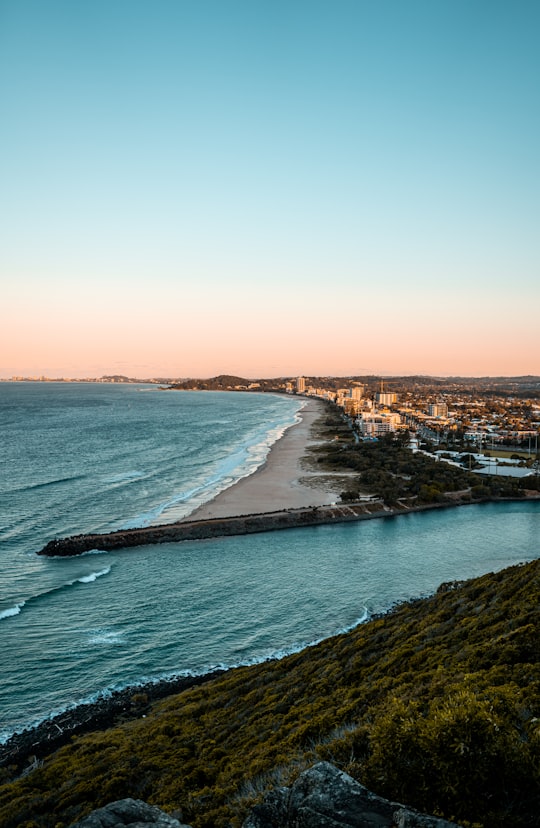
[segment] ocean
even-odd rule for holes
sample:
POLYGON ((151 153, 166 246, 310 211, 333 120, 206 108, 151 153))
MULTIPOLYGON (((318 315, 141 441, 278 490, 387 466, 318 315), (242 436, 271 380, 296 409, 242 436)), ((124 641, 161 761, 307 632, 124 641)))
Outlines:
POLYGON ((539 556, 540 503, 488 504, 363 522, 306 528, 214 540, 166 544, 62 559, 43 559, 35 553, 52 537, 162 523, 179 519, 262 464, 270 447, 297 418, 302 399, 271 394, 161 391, 156 386, 67 383, 0 383, 0 633, 2 641, 0 680, 0 740, 63 710, 123 687, 259 661, 292 652, 335 633, 348 629, 397 602, 432 593, 442 581, 468 578, 539 556))

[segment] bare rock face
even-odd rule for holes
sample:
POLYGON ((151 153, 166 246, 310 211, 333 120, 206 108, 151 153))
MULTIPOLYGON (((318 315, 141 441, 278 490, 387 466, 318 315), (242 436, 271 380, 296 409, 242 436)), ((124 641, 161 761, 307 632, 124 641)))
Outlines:
MULTIPOLYGON (((268 793, 262 804, 254 807, 243 824, 244 828, 455 828, 455 824, 435 817, 424 815, 412 809, 375 795, 359 783, 329 763, 321 762, 301 774, 291 788, 278 788, 268 793)), ((174 817, 166 814, 157 808, 139 800, 126 799, 115 802, 93 812, 87 817, 69 828, 189 828, 174 817)))
POLYGON ((301 774, 290 789, 282 788, 272 791, 260 806, 255 806, 243 824, 243 828, 347 828, 444 828, 449 828, 456 824, 421 814, 398 803, 391 802, 372 793, 349 776, 328 763, 322 762, 301 774))
POLYGON ((161 810, 142 801, 128 798, 114 802, 93 812, 86 818, 74 824, 70 828, 189 828, 175 818, 166 814, 161 810))

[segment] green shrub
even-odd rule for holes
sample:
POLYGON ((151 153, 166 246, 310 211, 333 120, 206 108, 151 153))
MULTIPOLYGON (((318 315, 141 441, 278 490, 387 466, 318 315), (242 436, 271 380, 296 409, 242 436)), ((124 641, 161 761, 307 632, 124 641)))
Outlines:
POLYGON ((384 792, 423 810, 455 815, 459 819, 485 820, 486 814, 509 814, 516 798, 530 799, 534 784, 534 753, 537 747, 535 735, 532 740, 526 734, 520 709, 517 688, 500 688, 480 693, 466 687, 454 691, 446 697, 432 699, 424 710, 416 700, 407 702, 395 698, 388 700, 383 713, 377 719, 371 731, 371 753, 364 770, 366 780, 384 792))

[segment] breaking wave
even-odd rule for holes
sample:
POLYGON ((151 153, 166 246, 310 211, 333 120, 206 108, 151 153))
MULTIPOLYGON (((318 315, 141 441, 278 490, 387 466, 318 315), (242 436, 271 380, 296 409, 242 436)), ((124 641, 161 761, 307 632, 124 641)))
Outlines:
POLYGON ((78 583, 85 584, 89 584, 110 573, 112 565, 110 565, 101 570, 77 577, 60 585, 44 591, 22 601, 18 602, 13 606, 6 609, 0 612, 0 620, 4 620, 11 617, 18 615, 24 607, 28 605, 60 591, 73 586, 78 583))
POLYGON ((22 600, 22 602, 16 604, 12 607, 6 609, 0 612, 0 620, 17 615, 20 613, 26 602, 22 600))

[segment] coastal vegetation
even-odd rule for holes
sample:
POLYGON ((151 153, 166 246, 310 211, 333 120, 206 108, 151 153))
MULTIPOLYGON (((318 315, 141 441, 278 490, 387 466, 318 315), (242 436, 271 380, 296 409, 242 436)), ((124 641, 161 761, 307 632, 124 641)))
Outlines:
POLYGON ((540 599, 540 560, 468 581, 443 585, 434 596, 396 606, 392 612, 281 660, 232 670, 197 687, 152 704, 144 690, 134 691, 125 720, 106 730, 72 738, 70 743, 36 763, 28 773, 15 766, 4 767, 0 796, 0 824, 6 828, 64 828, 94 808, 123 797, 142 798, 170 812, 182 810, 184 820, 197 828, 237 826, 264 791, 292 781, 303 769, 321 759, 331 761, 377 793, 429 813, 438 814, 470 828, 530 828, 537 823, 540 800, 540 680, 538 618, 540 599))

